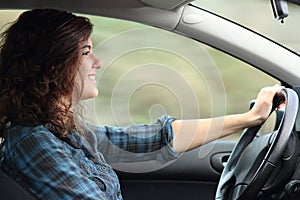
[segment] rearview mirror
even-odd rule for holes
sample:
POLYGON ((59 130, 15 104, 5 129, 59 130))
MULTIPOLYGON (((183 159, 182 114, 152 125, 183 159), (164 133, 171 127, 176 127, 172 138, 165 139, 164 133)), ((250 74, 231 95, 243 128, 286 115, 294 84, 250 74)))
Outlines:
POLYGON ((283 21, 288 15, 288 8, 287 1, 285 0, 271 0, 271 3, 275 19, 280 20, 281 20, 282 24, 284 21, 283 21))

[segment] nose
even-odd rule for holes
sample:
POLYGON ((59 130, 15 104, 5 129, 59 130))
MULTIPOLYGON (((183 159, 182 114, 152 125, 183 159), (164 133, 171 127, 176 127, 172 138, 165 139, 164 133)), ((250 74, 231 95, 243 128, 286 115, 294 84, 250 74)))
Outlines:
POLYGON ((93 68, 98 69, 100 69, 102 66, 103 65, 99 58, 93 53, 92 55, 93 57, 94 62, 93 63, 93 68))

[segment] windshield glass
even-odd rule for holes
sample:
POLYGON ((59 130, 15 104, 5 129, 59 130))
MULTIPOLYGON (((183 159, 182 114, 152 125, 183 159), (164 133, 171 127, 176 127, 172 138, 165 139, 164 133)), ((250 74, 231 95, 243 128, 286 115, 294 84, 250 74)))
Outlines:
POLYGON ((249 1, 233 0, 221 0, 215 1, 199 0, 195 0, 193 4, 206 10, 208 10, 219 15, 238 23, 253 30, 257 32, 298 53, 300 53, 300 29, 298 28, 300 16, 300 6, 290 3, 288 3, 289 16, 284 19, 284 23, 275 19, 272 8, 270 0, 253 0, 249 1))

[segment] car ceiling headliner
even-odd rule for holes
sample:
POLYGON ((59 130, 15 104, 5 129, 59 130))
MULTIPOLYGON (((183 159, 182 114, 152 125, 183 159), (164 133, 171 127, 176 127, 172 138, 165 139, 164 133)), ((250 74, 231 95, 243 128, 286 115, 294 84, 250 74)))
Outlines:
POLYGON ((92 14, 101 16, 110 17, 140 22, 170 30, 174 29, 180 19, 182 13, 183 5, 184 5, 194 0, 92 0, 88 1, 84 0, 13 0, 0 0, 0 9, 21 9, 48 8, 53 8, 71 11, 72 12, 86 14, 92 14))
POLYGON ((170 10, 175 9, 189 2, 194 0, 92 0, 88 1, 82 0, 25 0, 27 1, 21 0, 0 0, 0 8, 4 8, 12 9, 10 8, 26 9, 30 9, 38 7, 51 7, 63 9, 68 8, 68 10, 73 8, 78 11, 83 10, 87 10, 88 7, 91 11, 100 11, 104 9, 122 9, 139 8, 147 6, 150 7, 162 9, 166 10, 170 10))

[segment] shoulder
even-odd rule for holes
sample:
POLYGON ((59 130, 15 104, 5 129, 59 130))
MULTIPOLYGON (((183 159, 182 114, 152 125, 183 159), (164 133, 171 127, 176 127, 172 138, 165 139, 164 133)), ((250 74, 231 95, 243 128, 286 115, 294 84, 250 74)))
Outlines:
POLYGON ((48 129, 43 126, 42 125, 33 127, 17 125, 18 126, 13 126, 8 128, 5 132, 5 135, 6 139, 17 138, 15 139, 21 140, 27 137, 32 137, 30 136, 36 137, 41 136, 46 137, 50 137, 54 136, 48 129))
POLYGON ((34 147, 35 148, 46 148, 51 145, 59 143, 60 140, 51 132, 46 128, 43 126, 28 127, 22 126, 13 126, 8 129, 5 134, 5 140, 7 145, 5 146, 12 148, 19 148, 21 147, 22 149, 30 147, 30 148, 34 147))
POLYGON ((42 126, 31 127, 17 126, 13 126, 8 129, 6 134, 4 152, 5 158, 4 160, 7 166, 15 166, 12 167, 21 170, 32 167, 32 169, 36 168, 38 164, 45 163, 53 162, 56 160, 51 158, 58 155, 61 152, 65 152, 65 148, 62 141, 61 141, 50 132, 49 130, 42 126))

